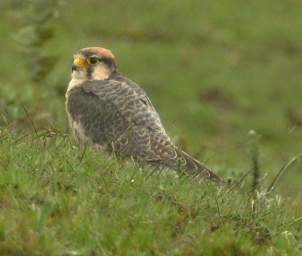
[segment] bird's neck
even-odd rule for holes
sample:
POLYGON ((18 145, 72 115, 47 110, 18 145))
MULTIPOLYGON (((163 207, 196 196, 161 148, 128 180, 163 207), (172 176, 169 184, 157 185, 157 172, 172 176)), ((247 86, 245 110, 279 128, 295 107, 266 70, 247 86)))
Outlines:
POLYGON ((79 86, 86 81, 87 81, 87 79, 83 80, 85 79, 73 78, 72 78, 69 83, 65 96, 67 97, 67 96, 72 89, 75 88, 79 86))
POLYGON ((107 75, 103 74, 98 76, 91 79, 87 79, 87 76, 75 75, 72 74, 71 79, 68 86, 65 97, 66 96, 67 98, 67 96, 72 89, 77 87, 84 83, 85 82, 95 80, 103 80, 113 78, 111 79, 117 78, 122 75, 116 70, 114 70, 110 75, 106 74, 107 75))

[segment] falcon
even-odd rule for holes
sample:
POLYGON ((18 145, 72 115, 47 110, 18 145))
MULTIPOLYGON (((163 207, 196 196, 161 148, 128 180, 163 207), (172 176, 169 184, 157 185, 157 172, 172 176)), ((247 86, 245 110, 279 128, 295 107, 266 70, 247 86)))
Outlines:
POLYGON ((74 55, 71 77, 66 93, 66 109, 71 129, 76 140, 80 145, 84 145, 88 143, 99 148, 105 148, 107 152, 118 154, 127 158, 133 159, 139 162, 148 164, 160 169, 172 169, 198 176, 206 177, 211 180, 219 182, 221 179, 201 163, 184 152, 175 146, 167 134, 162 124, 159 116, 153 105, 142 88, 138 85, 118 72, 115 58, 113 54, 110 50, 100 47, 90 47, 81 49, 74 55))

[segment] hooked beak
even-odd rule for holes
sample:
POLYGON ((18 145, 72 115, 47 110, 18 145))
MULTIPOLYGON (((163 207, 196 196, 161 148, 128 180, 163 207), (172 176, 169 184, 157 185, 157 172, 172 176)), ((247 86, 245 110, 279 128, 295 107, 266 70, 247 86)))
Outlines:
POLYGON ((72 66, 72 71, 75 71, 81 69, 85 67, 86 63, 85 59, 81 56, 75 56, 72 66))

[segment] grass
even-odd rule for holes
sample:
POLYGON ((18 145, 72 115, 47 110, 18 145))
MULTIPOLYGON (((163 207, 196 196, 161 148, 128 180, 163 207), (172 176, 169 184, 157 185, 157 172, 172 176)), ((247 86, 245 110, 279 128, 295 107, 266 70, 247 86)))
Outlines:
POLYGON ((1 221, 0 232, 1 236, 0 255, 182 255, 253 255, 257 253, 265 255, 281 255, 285 253, 292 255, 299 255, 301 247, 301 235, 300 230, 302 223, 298 216, 299 207, 277 195, 266 196, 260 193, 255 196, 244 191, 243 187, 217 188, 213 184, 201 183, 188 178, 178 178, 172 173, 163 174, 151 172, 147 169, 142 169, 130 163, 121 163, 87 149, 81 150, 73 145, 67 137, 52 131, 42 131, 26 138, 12 137, 10 132, 2 131, 3 141, 0 148, 1 158, 1 221))
POLYGON ((64 1, 59 11, 60 16, 50 24, 56 34, 43 47, 42 53, 58 57, 58 63, 47 78, 40 83, 32 83, 25 65, 28 61, 13 38, 19 29, 18 15, 22 14, 12 1, 1 1, 0 8, 7 11, 0 17, 1 58, 0 63, 0 255, 285 255, 300 255, 302 230, 301 209, 301 160, 297 162, 278 182, 274 191, 267 195, 265 191, 284 164, 301 152, 302 141, 301 92, 302 69, 300 0, 243 2, 235 0, 218 3, 211 1, 102 1, 84 1, 64 1), (69 78, 71 56, 78 48, 100 44, 112 49, 117 58, 120 71, 142 85, 158 109, 168 132, 176 143, 214 169, 222 176, 234 180, 231 186, 219 187, 187 178, 178 178, 174 173, 158 174, 129 162, 122 162, 105 155, 78 148, 70 138, 64 108, 64 94, 69 78), (248 132, 254 129, 260 137, 257 141, 257 165, 259 169, 258 191, 251 194, 252 177, 248 176, 240 183, 236 183, 253 166, 248 132))

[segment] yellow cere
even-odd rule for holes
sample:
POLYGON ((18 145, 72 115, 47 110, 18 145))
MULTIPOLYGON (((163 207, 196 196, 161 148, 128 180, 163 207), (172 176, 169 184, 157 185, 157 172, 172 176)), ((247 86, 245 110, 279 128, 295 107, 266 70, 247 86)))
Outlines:
POLYGON ((73 63, 76 65, 81 66, 79 67, 83 67, 85 65, 85 61, 82 57, 76 56, 74 59, 73 63))

